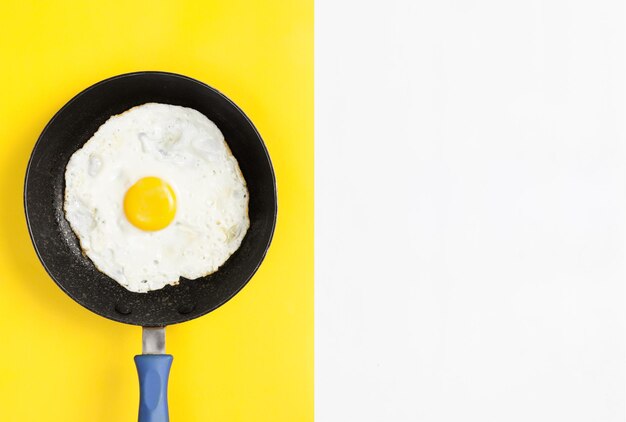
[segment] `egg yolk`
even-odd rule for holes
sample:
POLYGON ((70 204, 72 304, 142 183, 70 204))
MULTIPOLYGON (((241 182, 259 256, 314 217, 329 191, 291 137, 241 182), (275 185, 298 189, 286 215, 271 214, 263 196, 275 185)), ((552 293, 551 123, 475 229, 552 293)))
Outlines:
POLYGON ((155 231, 163 229, 169 225, 174 218, 176 211, 176 196, 171 186, 160 178, 151 176, 142 178, 129 188, 124 197, 124 212, 129 222, 139 229, 146 231, 155 231))

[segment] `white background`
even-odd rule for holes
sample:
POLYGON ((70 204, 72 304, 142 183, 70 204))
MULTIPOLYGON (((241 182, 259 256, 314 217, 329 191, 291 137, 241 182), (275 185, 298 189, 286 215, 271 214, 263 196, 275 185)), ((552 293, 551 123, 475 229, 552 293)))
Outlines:
POLYGON ((623 422, 626 417, 625 388, 626 172, 625 147, 626 15, 622 1, 491 1, 483 0, 375 1, 316 0, 316 422, 475 421, 623 422))

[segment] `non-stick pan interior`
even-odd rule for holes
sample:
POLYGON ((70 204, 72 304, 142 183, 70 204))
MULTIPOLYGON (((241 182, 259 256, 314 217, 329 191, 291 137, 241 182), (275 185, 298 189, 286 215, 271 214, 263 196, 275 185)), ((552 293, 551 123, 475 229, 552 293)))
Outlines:
POLYGON ((43 131, 33 151, 26 176, 25 191, 26 214, 32 240, 40 259, 55 282, 73 299, 90 310, 108 318, 125 323, 148 326, 161 326, 185 321, 207 313, 225 303, 245 285, 259 266, 271 241, 276 219, 276 194, 274 174, 268 154, 258 132, 239 108, 217 91, 195 80, 179 75, 161 72, 141 72, 114 77, 101 82, 80 93, 58 112, 43 131), (89 259, 82 255, 78 242, 65 219, 62 211, 65 167, 71 155, 85 143, 110 116, 147 102, 157 102, 191 107, 203 113, 219 127, 238 162, 249 189, 249 213, 251 225, 240 247, 215 274, 195 280, 182 280, 178 286, 169 286, 157 291, 146 293, 130 292, 96 269, 89 259))

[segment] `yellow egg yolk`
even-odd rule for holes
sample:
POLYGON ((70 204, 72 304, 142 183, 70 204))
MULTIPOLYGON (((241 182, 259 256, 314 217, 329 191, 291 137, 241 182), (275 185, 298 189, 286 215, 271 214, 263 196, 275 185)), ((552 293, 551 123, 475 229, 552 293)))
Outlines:
POLYGON ((124 197, 124 212, 128 221, 138 228, 145 231, 155 231, 163 229, 171 223, 176 213, 176 196, 171 186, 160 178, 151 176, 142 178, 129 188, 124 197))

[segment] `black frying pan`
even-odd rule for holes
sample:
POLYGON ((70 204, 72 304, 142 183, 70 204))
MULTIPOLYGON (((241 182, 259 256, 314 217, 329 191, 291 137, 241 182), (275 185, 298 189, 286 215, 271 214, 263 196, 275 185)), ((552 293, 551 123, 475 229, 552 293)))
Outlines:
POLYGON ((172 357, 164 354, 164 330, 157 328, 199 317, 221 306, 245 286, 262 262, 271 241, 276 221, 277 203, 274 173, 268 153, 260 136, 251 122, 235 104, 216 90, 196 80, 180 75, 163 72, 138 72, 113 77, 91 86, 73 98, 55 115, 42 132, 33 150, 27 169, 24 192, 26 216, 32 242, 45 269, 60 288, 79 304, 100 315, 113 320, 144 327, 144 354, 136 357, 141 389, 139 422, 167 421, 167 378, 172 357), (185 106, 201 111, 219 127, 238 162, 248 187, 250 227, 240 247, 217 272, 197 280, 184 280, 178 285, 147 293, 130 292, 101 272, 81 252, 78 241, 64 217, 63 204, 65 167, 71 155, 85 143, 110 116, 147 102, 155 102, 185 106))

